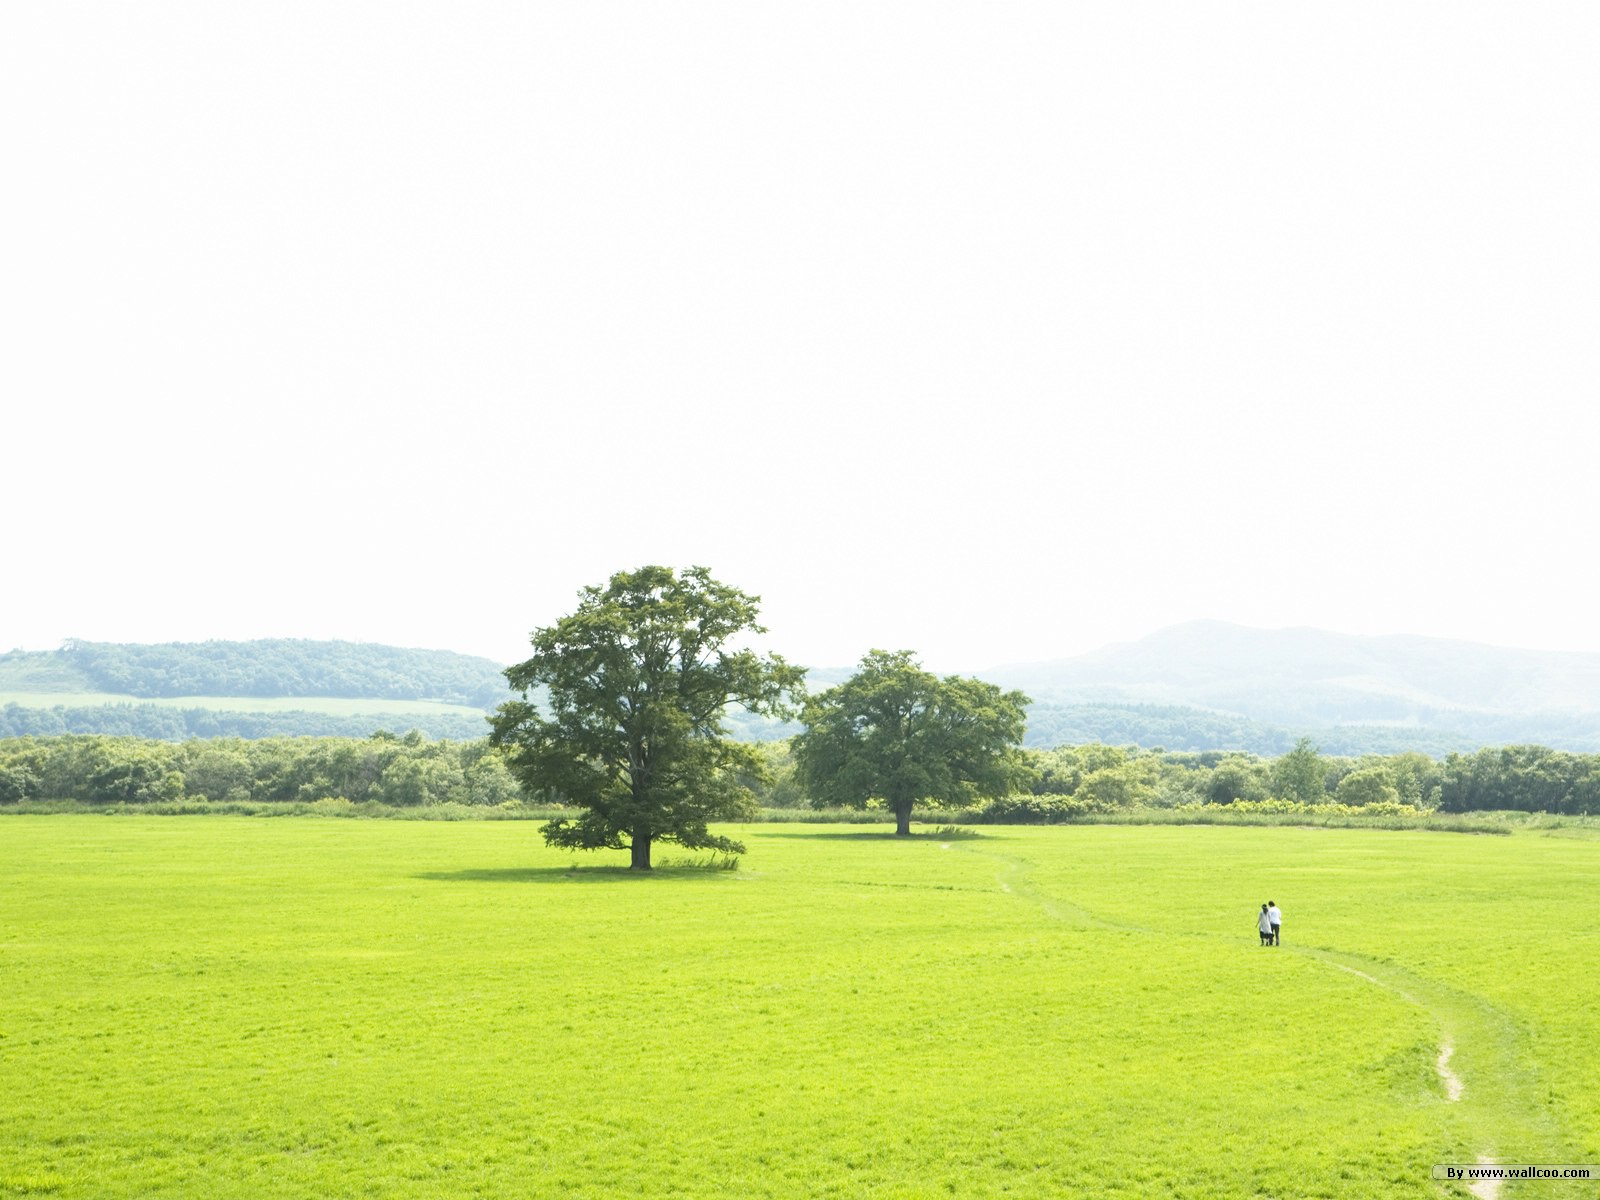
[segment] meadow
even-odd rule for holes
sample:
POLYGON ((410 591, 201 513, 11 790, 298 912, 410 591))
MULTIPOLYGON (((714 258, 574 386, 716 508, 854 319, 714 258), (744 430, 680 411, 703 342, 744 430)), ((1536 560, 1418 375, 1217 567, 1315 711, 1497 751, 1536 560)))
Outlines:
MULTIPOLYGON (((1600 1018, 1591 999, 1600 968, 1600 845, 1591 829, 1519 831, 1505 837, 1387 830, 1114 825, 945 831, 903 839, 844 825, 765 824, 730 830, 749 844, 738 871, 719 870, 668 847, 648 877, 616 869, 623 855, 576 857, 544 848, 534 824, 15 815, 0 823, 0 1196, 117 1197, 769 1196, 1432 1197, 1466 1193, 1429 1177, 1434 1162, 1600 1162, 1600 1018), (1285 909, 1284 946, 1258 947, 1253 913, 1268 898, 1285 909)), ((1594 1185, 1508 1184, 1503 1197, 1595 1195, 1594 1185)))

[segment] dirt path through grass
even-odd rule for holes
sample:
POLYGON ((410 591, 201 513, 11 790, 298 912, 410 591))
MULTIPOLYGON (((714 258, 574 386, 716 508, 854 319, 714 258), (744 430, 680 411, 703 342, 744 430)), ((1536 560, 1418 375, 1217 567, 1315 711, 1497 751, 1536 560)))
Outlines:
POLYGON ((1449 1063, 1454 1053, 1454 1045, 1447 1040, 1441 1044, 1436 1069, 1445 1084, 1447 1099, 1453 1102, 1459 1101, 1464 1091, 1464 1084, 1460 1077, 1450 1068, 1449 1063))
MULTIPOLYGON (((1449 1115, 1442 1118, 1443 1138, 1438 1161, 1490 1164, 1503 1152, 1513 1152, 1514 1161, 1571 1162, 1573 1142, 1537 1098, 1545 1092, 1525 1029, 1515 1017, 1473 994, 1420 976, 1390 962, 1327 947, 1295 945, 1287 951, 1354 975, 1420 1009, 1437 1028, 1437 1073, 1449 1115)), ((1001 891, 1038 906, 1047 917, 1080 928, 1103 928, 1167 938, 1178 936, 1232 941, 1232 936, 1202 931, 1176 932, 1105 918, 1060 896, 1045 893, 1030 882, 1028 860, 964 844, 958 849, 992 859, 1001 867, 995 879, 1001 891)), ((1466 1190, 1480 1200, 1502 1200, 1502 1184, 1497 1180, 1471 1183, 1466 1190)), ((1543 1197, 1569 1194, 1557 1189, 1540 1193, 1543 1197)))

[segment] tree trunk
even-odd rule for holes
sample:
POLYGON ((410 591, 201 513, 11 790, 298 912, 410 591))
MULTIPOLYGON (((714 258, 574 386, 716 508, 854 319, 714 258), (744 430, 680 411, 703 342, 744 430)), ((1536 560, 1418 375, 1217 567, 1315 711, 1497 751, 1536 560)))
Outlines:
POLYGON ((635 832, 631 840, 631 869, 647 871, 651 869, 650 855, 652 838, 649 833, 635 832))
POLYGON ((912 807, 912 803, 908 801, 896 805, 896 817, 897 825, 896 836, 910 836, 910 822, 912 807))

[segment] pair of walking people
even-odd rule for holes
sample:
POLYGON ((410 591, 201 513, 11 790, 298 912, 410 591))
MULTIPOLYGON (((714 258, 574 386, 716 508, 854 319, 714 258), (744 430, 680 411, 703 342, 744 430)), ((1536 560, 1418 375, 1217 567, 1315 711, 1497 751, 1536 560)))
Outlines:
POLYGON ((1279 945, 1280 941, 1281 912, 1273 900, 1262 904, 1258 920, 1258 929, 1262 945, 1279 945))

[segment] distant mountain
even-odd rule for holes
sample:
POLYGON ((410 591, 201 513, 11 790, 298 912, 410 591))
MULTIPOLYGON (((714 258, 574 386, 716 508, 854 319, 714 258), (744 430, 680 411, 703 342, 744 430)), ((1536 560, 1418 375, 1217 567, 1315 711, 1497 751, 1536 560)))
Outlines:
POLYGON ((107 643, 73 640, 50 652, 14 651, 0 656, 0 691, 112 693, 142 698, 196 696, 381 698, 399 700, 430 700, 484 708, 505 699, 508 690, 501 666, 488 659, 441 650, 408 649, 371 643, 290 639, 148 644, 107 643))
POLYGON ((1091 712, 1101 714, 1090 722, 1134 724, 1141 709, 1151 735, 1128 739, 1174 749, 1211 748, 1152 741, 1155 726, 1206 725, 1200 716, 1234 718, 1231 739, 1280 743, 1303 733, 1380 753, 1415 747, 1431 753, 1525 740, 1573 750, 1600 750, 1600 654, 1516 650, 1451 640, 1403 636, 1363 637, 1304 628, 1267 630, 1205 620, 1172 627, 1135 642, 1113 645, 1075 658, 1004 666, 980 673, 984 679, 1026 691, 1036 701, 1030 713, 1030 742, 1037 726, 1079 731, 1091 712), (1193 717, 1175 716, 1183 710, 1199 710, 1193 717))
MULTIPOLYGON (((1025 744, 1041 747, 1097 741, 1190 751, 1238 749, 1273 757, 1308 735, 1327 753, 1349 755, 1415 750, 1434 755, 1521 742, 1600 753, 1600 655, 1527 651, 1421 637, 1359 637, 1309 629, 1264 630, 1218 622, 1193 622, 1067 660, 1007 665, 978 673, 983 679, 1024 690, 1032 698, 1025 744)), ((78 732, 124 733, 171 740, 194 736, 363 736, 376 729, 419 730, 432 737, 474 738, 486 733, 484 715, 510 696, 500 665, 486 658, 365 643, 281 639, 148 645, 73 641, 56 651, 0 653, 0 736, 78 732)), ((799 727, 733 711, 727 717, 732 736, 751 741, 789 736, 799 727)), ((844 680, 851 668, 820 668, 807 677, 814 692, 844 680)))
POLYGON ((275 639, 262 641, 137 644, 70 641, 57 651, 0 653, 0 736, 105 732, 173 740, 193 736, 364 736, 379 728, 400 731, 416 728, 433 737, 472 738, 486 734, 485 713, 511 696, 500 665, 488 659, 439 650, 408 649, 370 643, 275 639))

